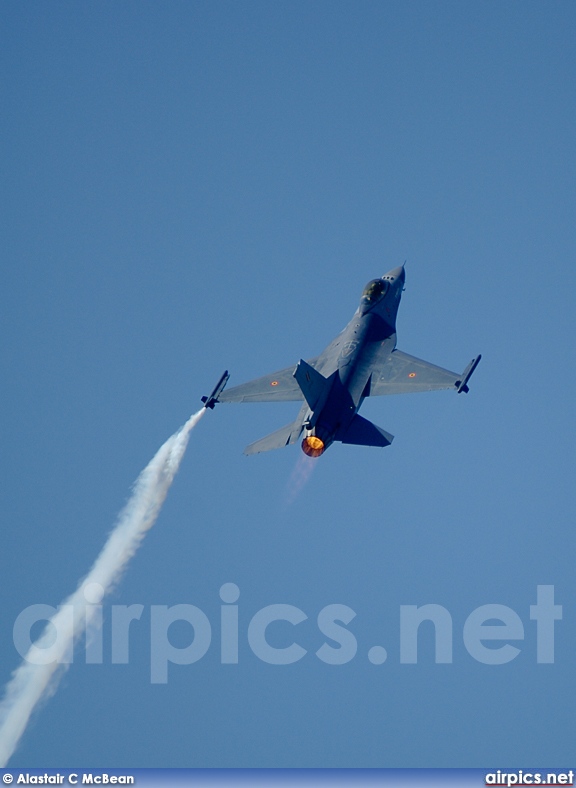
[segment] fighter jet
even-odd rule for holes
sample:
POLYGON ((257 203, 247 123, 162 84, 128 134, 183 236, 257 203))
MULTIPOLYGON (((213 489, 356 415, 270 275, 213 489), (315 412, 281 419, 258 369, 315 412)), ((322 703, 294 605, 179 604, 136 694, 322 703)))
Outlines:
POLYGON ((347 444, 382 447, 390 445, 394 436, 357 414, 365 398, 382 395, 450 389, 459 393, 468 392, 468 382, 482 356, 475 357, 460 375, 417 358, 396 349, 396 317, 405 282, 405 271, 402 265, 367 283, 362 293, 359 306, 350 322, 319 356, 246 383, 223 391, 229 375, 225 372, 211 395, 202 399, 206 407, 213 407, 218 402, 299 401, 303 403, 296 420, 246 447, 243 453, 250 455, 290 445, 302 438, 301 446, 304 454, 317 459, 335 440, 347 444))

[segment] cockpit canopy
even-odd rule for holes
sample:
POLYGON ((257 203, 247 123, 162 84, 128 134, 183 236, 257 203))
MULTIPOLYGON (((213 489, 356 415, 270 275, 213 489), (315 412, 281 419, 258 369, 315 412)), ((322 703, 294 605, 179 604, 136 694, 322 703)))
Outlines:
POLYGON ((363 290, 361 302, 365 307, 371 307, 377 303, 387 292, 389 285, 387 282, 382 279, 372 279, 363 290))

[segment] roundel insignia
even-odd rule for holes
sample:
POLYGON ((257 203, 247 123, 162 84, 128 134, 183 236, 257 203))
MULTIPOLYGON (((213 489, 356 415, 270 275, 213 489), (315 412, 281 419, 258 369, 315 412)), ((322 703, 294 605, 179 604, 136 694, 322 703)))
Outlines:
POLYGON ((278 385, 278 381, 276 380, 272 381, 271 380, 271 386, 276 386, 278 385))
POLYGON ((416 373, 414 372, 410 372, 412 373, 409 373, 408 377, 412 378, 416 377, 416 373))

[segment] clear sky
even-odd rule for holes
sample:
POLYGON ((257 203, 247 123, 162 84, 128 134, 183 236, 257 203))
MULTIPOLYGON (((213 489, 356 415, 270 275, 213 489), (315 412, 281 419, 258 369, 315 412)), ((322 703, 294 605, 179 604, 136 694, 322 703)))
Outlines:
MULTIPOLYGON (((397 437, 387 450, 335 445, 318 462, 306 486, 289 504, 289 480, 302 456, 298 446, 246 459, 243 447, 295 417, 298 404, 220 406, 198 424, 161 516, 104 609, 104 665, 86 665, 82 646, 56 693, 34 718, 12 763, 30 766, 352 767, 560 765, 574 760, 575 581, 574 576, 574 313, 576 226, 576 6, 571 2, 109 2, 3 2, 0 9, 2 238, 0 435, 2 548, 0 554, 0 683, 21 661, 12 642, 13 621, 31 603, 58 605, 75 587, 98 553, 138 474, 164 440, 193 413, 226 367, 233 385, 317 354, 350 319, 366 281, 406 261, 407 284, 398 319, 399 348, 459 372, 479 351, 484 355, 466 397, 446 392, 366 401, 362 413, 397 437), (170 667, 167 684, 150 683, 150 607, 179 604, 197 605, 212 623, 212 646, 198 663, 170 667), (516 658, 504 665, 484 665, 467 652, 461 633, 472 610, 492 602, 514 609, 525 627, 516 658), (435 665, 432 624, 421 625, 417 665, 400 663, 400 605, 441 604, 453 618, 453 663, 435 665), (256 611, 276 602, 297 606, 309 617, 297 626, 276 622, 268 637, 278 648, 296 641, 309 653, 292 665, 268 665, 251 652, 245 632, 256 611), (353 608, 357 655, 344 665, 327 665, 314 654, 326 639, 315 622, 320 609, 336 602, 353 608), (529 618, 538 585, 553 585, 565 618, 555 624, 555 664, 537 664, 536 623, 529 618), (220 662, 220 586, 239 586, 239 663, 220 662), (110 605, 144 605, 141 620, 132 624, 129 665, 110 664, 110 605), (388 661, 372 665, 366 654, 374 644, 387 647, 388 661)), ((177 647, 191 642, 191 628, 180 622, 169 633, 177 647)))

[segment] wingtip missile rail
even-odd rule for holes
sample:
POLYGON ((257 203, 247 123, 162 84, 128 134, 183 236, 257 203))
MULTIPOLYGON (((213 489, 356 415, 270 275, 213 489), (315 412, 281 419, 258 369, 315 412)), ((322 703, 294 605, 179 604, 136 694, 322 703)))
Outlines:
POLYGON ((201 401, 203 402, 206 409, 214 409, 215 405, 218 401, 218 398, 226 385, 230 376, 227 370, 226 370, 221 377, 210 395, 201 397, 201 401))
POLYGON ((480 361, 482 357, 480 354, 472 360, 464 372, 462 376, 462 380, 456 382, 457 393, 469 393, 469 388, 467 384, 469 380, 476 368, 480 361))

